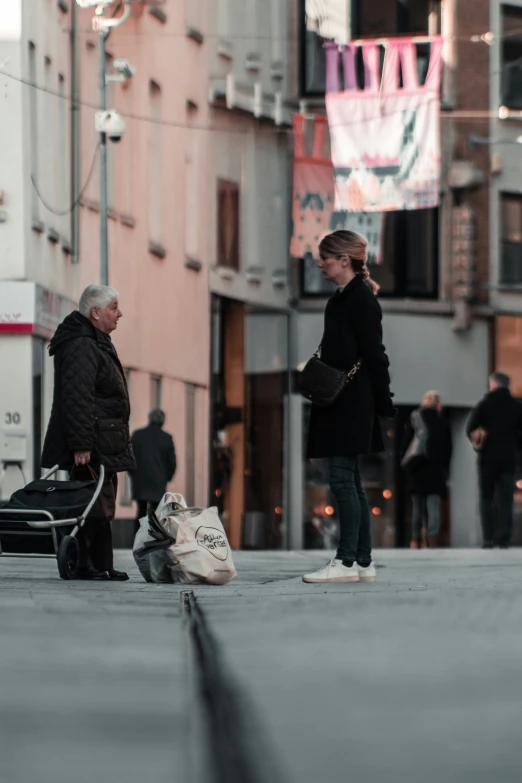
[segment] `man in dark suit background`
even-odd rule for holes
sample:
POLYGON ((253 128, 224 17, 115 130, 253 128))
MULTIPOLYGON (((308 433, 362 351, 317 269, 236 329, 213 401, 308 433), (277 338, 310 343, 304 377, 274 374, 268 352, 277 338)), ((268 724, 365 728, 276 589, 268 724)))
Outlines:
POLYGON ((175 448, 172 436, 162 430, 165 420, 165 415, 163 411, 156 409, 149 413, 149 425, 144 428, 137 430, 132 434, 131 439, 137 466, 135 470, 130 472, 132 487, 132 497, 137 503, 137 519, 141 518, 147 514, 149 503, 154 509, 166 491, 167 484, 172 480, 177 467, 175 448))
POLYGON ((522 429, 522 404, 512 397, 510 390, 510 376, 500 372, 494 372, 489 379, 489 391, 472 411, 467 426, 467 433, 478 453, 478 464, 481 519, 484 539, 483 548, 490 548, 497 542, 500 547, 507 548, 510 544, 513 519, 513 497, 515 485, 515 473, 518 460, 522 429))

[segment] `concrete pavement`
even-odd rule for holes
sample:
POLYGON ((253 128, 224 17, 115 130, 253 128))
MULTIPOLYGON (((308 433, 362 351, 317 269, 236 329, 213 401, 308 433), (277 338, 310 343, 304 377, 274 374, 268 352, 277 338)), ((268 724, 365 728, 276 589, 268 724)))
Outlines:
MULTIPOLYGON (((519 781, 522 765, 520 652, 522 648, 522 550, 414 552, 382 550, 377 552, 378 580, 376 584, 304 585, 301 574, 324 563, 328 553, 235 553, 240 578, 224 588, 197 586, 193 590, 219 651, 226 674, 244 698, 242 734, 247 734, 259 781, 264 780, 257 750, 271 757, 283 783, 307 783, 340 778, 373 783, 377 780, 470 783, 519 781)), ((0 558, 0 721, 0 766, 2 783, 89 781, 100 778, 129 783, 151 779, 211 783, 215 779, 201 720, 205 710, 193 674, 198 665, 179 612, 181 587, 146 585, 131 563, 130 553, 117 553, 118 566, 131 568, 131 582, 111 584, 60 581, 53 560, 0 558)))

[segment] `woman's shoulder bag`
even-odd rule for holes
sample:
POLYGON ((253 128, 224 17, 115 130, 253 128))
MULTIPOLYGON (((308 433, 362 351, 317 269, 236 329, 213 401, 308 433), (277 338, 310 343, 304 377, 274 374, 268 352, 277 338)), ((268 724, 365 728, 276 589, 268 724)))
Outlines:
POLYGON ((322 343, 321 343, 311 359, 307 362, 300 375, 299 384, 300 391, 303 396, 319 407, 329 407, 336 401, 344 389, 356 375, 362 364, 360 360, 347 372, 331 367, 320 360, 319 355, 322 343))

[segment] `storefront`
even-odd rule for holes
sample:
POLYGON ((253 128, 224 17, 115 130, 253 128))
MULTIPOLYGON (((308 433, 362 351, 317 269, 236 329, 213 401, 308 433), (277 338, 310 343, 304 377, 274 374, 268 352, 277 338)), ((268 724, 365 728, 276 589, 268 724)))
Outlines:
POLYGON ((212 300, 211 450, 210 504, 218 506, 233 548, 279 548, 285 545, 284 520, 285 477, 284 462, 286 438, 285 409, 288 381, 287 345, 288 339, 288 316, 284 313, 247 305, 242 302, 215 295, 212 300))

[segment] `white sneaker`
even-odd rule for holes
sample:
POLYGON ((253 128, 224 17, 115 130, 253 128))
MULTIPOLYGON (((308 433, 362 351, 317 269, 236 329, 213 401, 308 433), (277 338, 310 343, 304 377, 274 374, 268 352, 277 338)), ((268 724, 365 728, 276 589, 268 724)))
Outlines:
POLYGON ((363 567, 357 564, 358 575, 361 582, 376 582, 376 571, 375 566, 372 561, 369 566, 363 567))
POLYGON ((350 568, 343 565, 342 561, 333 558, 326 566, 312 573, 307 574, 303 576, 303 581, 307 583, 352 582, 358 582, 360 579, 357 565, 355 562, 350 568))

